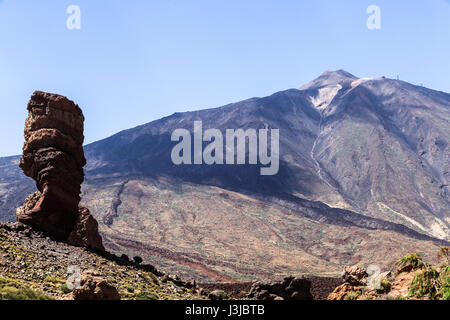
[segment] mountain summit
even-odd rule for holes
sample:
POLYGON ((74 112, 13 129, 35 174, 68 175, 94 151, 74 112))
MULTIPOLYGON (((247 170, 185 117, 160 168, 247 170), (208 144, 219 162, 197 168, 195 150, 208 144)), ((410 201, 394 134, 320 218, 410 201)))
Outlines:
MULTIPOLYGON (((227 281, 238 279, 270 278, 295 273, 336 275, 347 265, 380 261, 387 266, 393 264, 392 257, 420 251, 432 259, 439 243, 450 240, 450 203, 448 185, 450 177, 450 125, 450 95, 401 81, 383 78, 358 78, 343 70, 328 71, 300 89, 289 89, 267 97, 250 99, 218 108, 175 114, 123 132, 86 146, 86 180, 83 186, 83 201, 98 221, 105 247, 111 251, 136 253, 155 265, 189 277, 227 281), (185 129, 192 133, 194 121, 202 121, 204 129, 215 128, 224 133, 226 129, 280 129, 280 159, 278 175, 261 177, 259 165, 173 165, 170 152, 176 143, 170 140, 174 129, 185 129)), ((5 218, 10 220, 15 209, 30 191, 32 185, 17 169, 17 157, 0 159, 0 197, 5 218)))
POLYGON ((300 90, 317 89, 323 88, 323 87, 340 85, 357 80, 359 79, 350 73, 341 69, 336 71, 326 71, 317 78, 301 87, 300 90))

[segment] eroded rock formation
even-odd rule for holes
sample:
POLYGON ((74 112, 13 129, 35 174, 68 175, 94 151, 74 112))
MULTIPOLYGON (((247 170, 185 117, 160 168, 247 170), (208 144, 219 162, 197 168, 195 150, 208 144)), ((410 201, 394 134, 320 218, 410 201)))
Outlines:
POLYGON ((86 208, 79 207, 81 187, 84 177, 83 167, 86 163, 82 146, 83 142, 84 118, 82 111, 75 103, 63 96, 37 91, 32 96, 28 104, 28 116, 25 123, 25 143, 23 149, 23 155, 20 162, 20 167, 27 176, 35 180, 39 191, 26 199, 24 206, 17 209, 17 220, 52 236, 57 239, 71 242, 75 245, 90 247, 103 250, 101 238, 98 233, 98 224, 86 208))
POLYGON ((102 244, 102 239, 98 232, 98 223, 95 219, 90 213, 88 209, 83 207, 79 207, 77 219, 74 227, 67 240, 70 244, 78 246, 85 246, 90 247, 93 249, 104 251, 104 248, 102 244))

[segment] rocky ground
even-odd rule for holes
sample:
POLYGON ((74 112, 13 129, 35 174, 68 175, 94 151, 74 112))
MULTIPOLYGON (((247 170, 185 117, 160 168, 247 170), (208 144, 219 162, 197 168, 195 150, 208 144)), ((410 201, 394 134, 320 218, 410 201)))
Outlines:
POLYGON ((71 299, 71 294, 66 284, 67 280, 75 276, 78 270, 82 273, 88 270, 93 270, 109 283, 116 287, 121 299, 128 300, 144 300, 167 299, 171 300, 184 299, 206 299, 206 295, 199 295, 199 291, 192 287, 193 283, 181 281, 175 277, 171 277, 156 270, 150 265, 140 265, 135 262, 107 254, 99 254, 86 249, 69 245, 63 242, 57 242, 21 224, 15 223, 0 223, 0 300, 4 298, 35 299, 71 299))
POLYGON ((328 297, 329 300, 450 300, 450 247, 442 247, 438 255, 442 261, 441 265, 435 266, 421 260, 420 254, 410 254, 397 261, 394 265, 391 270, 379 274, 377 278, 372 279, 362 267, 354 266, 345 268, 343 276, 344 283, 336 288, 328 297))
MULTIPOLYGON (((327 299, 342 300, 394 299, 398 300, 413 299, 450 299, 450 269, 448 261, 449 249, 441 249, 442 263, 438 266, 432 266, 424 261, 416 254, 411 254, 398 261, 391 270, 383 273, 378 290, 367 287, 367 274, 365 269, 357 267, 346 267, 342 278, 306 276, 300 277, 288 277, 279 282, 210 283, 197 285, 194 281, 184 281, 175 276, 171 276, 157 270, 151 265, 142 263, 138 257, 132 261, 126 256, 119 257, 108 253, 102 253, 56 241, 20 223, 0 223, 0 299, 74 299, 76 290, 72 292, 66 283, 76 280, 77 271, 82 275, 89 274, 91 278, 81 278, 82 288, 85 282, 94 287, 109 286, 117 292, 117 296, 124 300, 147 300, 166 299, 170 300, 229 299, 289 300, 297 298, 319 300, 327 299)), ((88 290, 77 295, 89 294, 88 290)))
MULTIPOLYGON (((20 223, 0 223, 0 299, 74 299, 76 290, 72 292, 67 284, 77 279, 77 274, 82 275, 81 284, 99 279, 100 286, 107 284, 117 291, 119 298, 126 300, 148 300, 165 299, 174 300, 181 299, 185 300, 218 299, 263 299, 266 293, 257 291, 265 284, 258 282, 226 283, 211 283, 198 285, 193 281, 184 281, 176 276, 171 276, 155 269, 152 265, 143 264, 138 257, 132 261, 126 256, 119 257, 110 253, 98 252, 83 248, 70 245, 64 242, 56 241, 33 229, 20 223), (82 277, 86 274, 94 277, 86 280, 82 277)), ((328 278, 309 276, 302 278, 308 287, 299 291, 304 295, 315 300, 325 299, 342 280, 338 278, 328 278)), ((275 287, 282 284, 275 281, 270 283, 275 287)))

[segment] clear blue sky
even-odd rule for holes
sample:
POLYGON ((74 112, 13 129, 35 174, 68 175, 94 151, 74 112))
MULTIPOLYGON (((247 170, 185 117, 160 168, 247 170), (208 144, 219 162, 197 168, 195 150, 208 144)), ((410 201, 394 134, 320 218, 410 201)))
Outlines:
POLYGON ((413 83, 421 83, 430 88, 450 92, 450 1, 446 0, 353 0, 308 1, 294 0, 157 0, 0 0, 0 156, 19 154, 23 143, 23 131, 27 102, 33 90, 43 90, 66 95, 81 106, 86 116, 85 133, 87 143, 104 138, 121 130, 151 121, 175 112, 214 107, 256 96, 265 96, 281 90, 300 86, 316 77, 326 70, 344 69, 360 77, 395 76, 413 83), (66 9, 71 3, 81 7, 81 30, 68 30, 66 9), (368 30, 366 8, 373 3, 381 8, 381 30, 368 30))

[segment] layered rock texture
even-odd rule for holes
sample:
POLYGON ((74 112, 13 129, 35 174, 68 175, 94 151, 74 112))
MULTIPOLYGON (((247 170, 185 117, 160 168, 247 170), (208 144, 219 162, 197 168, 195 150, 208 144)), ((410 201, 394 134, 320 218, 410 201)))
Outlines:
POLYGON ((75 245, 90 247, 94 249, 104 250, 101 238, 98 233, 98 224, 86 208, 79 207, 81 187, 84 177, 83 167, 86 163, 82 144, 84 140, 83 132, 84 124, 84 117, 82 111, 76 104, 65 97, 59 95, 36 91, 32 96, 27 108, 29 113, 25 123, 25 143, 23 149, 23 155, 20 161, 20 167, 26 175, 34 180, 39 191, 28 197, 23 206, 17 209, 17 220, 34 228, 42 231, 59 240, 67 240, 75 245))

